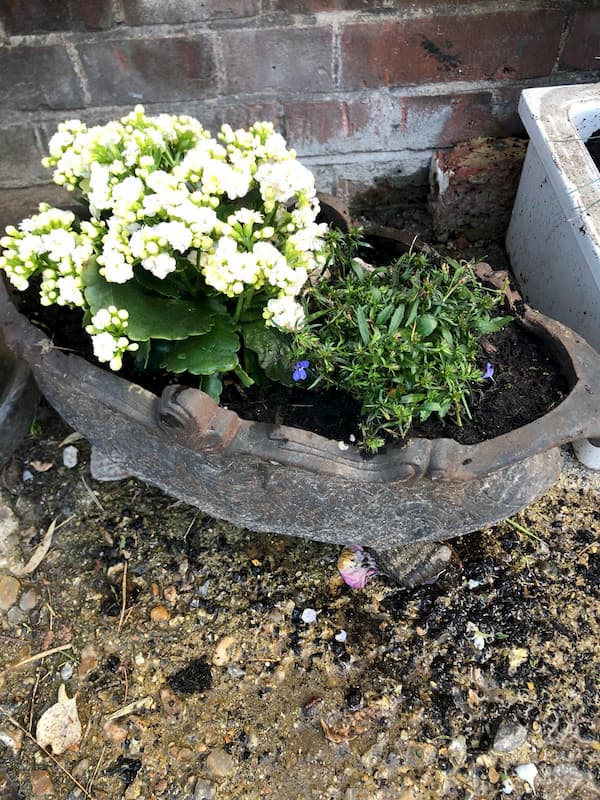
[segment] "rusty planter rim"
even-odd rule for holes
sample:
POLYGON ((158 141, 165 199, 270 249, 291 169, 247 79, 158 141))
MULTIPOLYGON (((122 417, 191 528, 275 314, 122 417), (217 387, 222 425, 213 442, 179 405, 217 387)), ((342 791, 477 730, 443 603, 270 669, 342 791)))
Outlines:
MULTIPOLYGON (((221 407, 200 390, 178 386, 168 386, 160 397, 71 353, 65 353, 54 347, 48 337, 16 309, 4 281, 0 281, 0 324, 9 347, 29 363, 42 388, 44 372, 50 370, 70 383, 73 393, 84 392, 108 411, 119 409, 134 396, 136 400, 135 420, 147 427, 149 435, 164 437, 165 445, 175 438, 183 447, 200 452, 253 457, 363 483, 410 481, 422 476, 445 481, 466 481, 484 476, 560 445, 583 438, 594 439, 600 436, 600 355, 572 330, 523 304, 524 309, 518 320, 522 326, 545 342, 561 365, 570 386, 570 392, 559 405, 537 420, 503 435, 477 444, 465 445, 446 438, 431 440, 413 437, 404 445, 366 459, 355 448, 341 449, 339 442, 299 428, 243 420, 234 412, 221 407)), ((396 240, 404 246, 414 243, 414 237, 391 229, 372 227, 366 233, 396 240)), ((486 264, 479 264, 476 269, 481 279, 499 288, 505 283, 505 273, 496 272, 486 264)), ((347 210, 338 203, 341 210, 333 210, 348 220, 347 210)), ((102 443, 91 441, 101 448, 102 443)))

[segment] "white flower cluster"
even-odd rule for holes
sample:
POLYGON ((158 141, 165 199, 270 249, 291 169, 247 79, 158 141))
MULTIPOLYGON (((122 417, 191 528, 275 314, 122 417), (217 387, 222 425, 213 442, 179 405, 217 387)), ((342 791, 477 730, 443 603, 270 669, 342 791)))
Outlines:
POLYGON ((139 347, 138 343, 132 342, 123 334, 127 327, 129 314, 127 310, 111 305, 107 308, 100 309, 91 319, 91 324, 86 325, 86 332, 91 336, 94 354, 101 363, 108 363, 115 372, 121 368, 123 353, 127 351, 136 351, 139 347))
POLYGON ((37 272, 41 273, 40 300, 42 305, 54 304, 83 307, 85 303, 82 288, 81 271, 93 254, 92 240, 95 229, 93 224, 82 222, 79 232, 73 229, 75 217, 72 212, 62 211, 41 203, 39 213, 23 221, 17 229, 10 225, 6 230, 6 235, 0 239, 0 243, 5 249, 0 259, 0 266, 6 273, 11 283, 20 291, 27 289, 30 277, 37 272))
MULTIPOLYGON (((81 275, 84 266, 94 260, 106 281, 121 284, 136 279, 136 266, 162 280, 169 277, 169 287, 180 285, 182 298, 219 293, 238 302, 261 304, 266 323, 289 331, 301 327, 304 315, 297 299, 312 272, 326 261, 326 225, 315 222, 319 209, 312 173, 301 165, 271 123, 259 122, 247 130, 235 130, 225 124, 215 139, 196 120, 188 116, 162 115, 148 118, 141 106, 120 120, 89 128, 79 120, 64 121, 49 142, 49 156, 42 162, 52 169, 55 183, 79 192, 88 203, 91 221, 79 222, 72 213, 41 206, 39 214, 22 223, 19 230, 10 227, 1 242, 5 249, 0 264, 17 290, 25 290, 33 274, 41 274, 41 302, 86 307, 81 275)), ((107 332, 118 342, 117 332, 103 328, 92 334, 99 359, 120 364, 121 345, 109 350, 107 332)))

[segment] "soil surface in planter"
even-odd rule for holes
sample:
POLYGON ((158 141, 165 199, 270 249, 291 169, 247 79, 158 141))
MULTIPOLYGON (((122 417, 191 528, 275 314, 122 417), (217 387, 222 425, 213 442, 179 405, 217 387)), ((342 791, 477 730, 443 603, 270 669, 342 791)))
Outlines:
MULTIPOLYGON (((535 420, 560 403, 568 391, 568 384, 560 369, 541 341, 524 330, 515 322, 494 334, 484 338, 478 363, 483 375, 488 362, 494 366, 494 377, 473 386, 471 401, 471 419, 463 416, 461 427, 455 423, 449 414, 443 421, 435 414, 425 422, 416 422, 409 434, 429 438, 447 437, 468 445, 501 435, 535 420)), ((246 419, 307 429, 334 440, 360 441, 360 404, 345 391, 312 392, 302 387, 252 387, 245 389, 232 382, 225 384, 221 403, 246 419)), ((49 335, 56 346, 76 352, 96 364, 89 337, 82 333, 80 312, 54 306, 39 307, 37 295, 32 288, 22 295, 16 294, 15 299, 22 311, 49 335)), ((190 375, 174 375, 165 372, 143 373, 134 370, 131 359, 118 374, 158 394, 170 382, 198 386, 195 377, 190 375)), ((403 439, 389 437, 390 444, 401 444, 403 439)))

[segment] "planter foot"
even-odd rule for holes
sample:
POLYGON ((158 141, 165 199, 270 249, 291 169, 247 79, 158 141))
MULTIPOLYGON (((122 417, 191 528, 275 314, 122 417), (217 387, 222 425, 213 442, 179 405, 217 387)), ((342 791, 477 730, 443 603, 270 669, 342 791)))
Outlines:
POLYGON ((90 461, 90 471, 93 479, 99 481, 113 481, 125 479, 131 477, 131 473, 122 462, 106 454, 92 445, 90 461))
POLYGON ((580 439, 572 443, 575 454, 580 463, 592 470, 600 470, 600 439, 580 439))
POLYGON ((452 550, 448 545, 437 542, 422 542, 414 544, 404 545, 384 550, 371 550, 382 572, 402 586, 409 588, 434 583, 450 564, 453 555, 452 550))

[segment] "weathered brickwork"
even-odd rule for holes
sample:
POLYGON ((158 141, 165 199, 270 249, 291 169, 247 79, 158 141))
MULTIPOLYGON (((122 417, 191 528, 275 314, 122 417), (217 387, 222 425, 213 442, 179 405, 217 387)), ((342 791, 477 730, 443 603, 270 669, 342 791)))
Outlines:
POLYGON ((49 181, 39 162, 48 139, 59 120, 78 117, 94 124, 119 116, 141 102, 151 112, 193 113, 212 131, 225 121, 237 126, 270 118, 316 174, 319 189, 347 194, 381 180, 395 186, 425 182, 432 153, 473 138, 523 136, 516 108, 521 89, 534 85, 599 81, 600 5, 594 0, 505 0, 485 3, 472 0, 242 0, 66 0, 60 3, 41 0, 6 0, 0 4, 0 208, 36 195, 28 189, 49 181))

